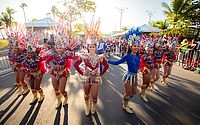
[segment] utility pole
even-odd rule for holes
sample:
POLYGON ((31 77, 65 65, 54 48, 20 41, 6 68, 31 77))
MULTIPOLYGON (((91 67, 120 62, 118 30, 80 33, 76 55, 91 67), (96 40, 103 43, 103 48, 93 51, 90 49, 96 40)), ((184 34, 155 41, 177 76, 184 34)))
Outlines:
POLYGON ((149 18, 149 22, 148 22, 150 25, 151 19, 152 15, 153 17, 153 12, 151 12, 147 10, 146 11, 148 14, 149 18))
POLYGON ((120 15, 120 30, 118 31, 121 31, 121 25, 122 27, 121 23, 122 25, 122 19, 123 11, 124 13, 126 9, 129 9, 127 8, 120 8, 116 7, 116 9, 119 9, 120 15))
POLYGON ((26 17, 24 8, 28 6, 24 3, 21 3, 20 7, 23 9, 24 18, 25 20, 25 25, 26 23, 26 17))

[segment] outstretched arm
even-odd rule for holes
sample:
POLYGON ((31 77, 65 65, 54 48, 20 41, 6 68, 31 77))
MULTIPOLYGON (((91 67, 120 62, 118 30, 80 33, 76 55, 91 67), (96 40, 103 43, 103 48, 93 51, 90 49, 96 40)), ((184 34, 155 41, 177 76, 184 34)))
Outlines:
POLYGON ((126 61, 127 61, 128 55, 123 56, 120 60, 117 61, 109 60, 108 59, 108 63, 115 65, 118 65, 126 61))

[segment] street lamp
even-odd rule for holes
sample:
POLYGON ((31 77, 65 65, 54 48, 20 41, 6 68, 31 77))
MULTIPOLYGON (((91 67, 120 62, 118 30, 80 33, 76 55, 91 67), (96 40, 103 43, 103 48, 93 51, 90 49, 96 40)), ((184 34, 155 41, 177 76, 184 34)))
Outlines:
POLYGON ((126 9, 129 9, 127 8, 122 8, 116 7, 116 9, 119 9, 120 15, 120 32, 121 30, 122 17, 123 11, 124 13, 126 9))
POLYGON ((147 10, 145 11, 148 13, 149 19, 149 25, 151 21, 151 19, 152 15, 153 17, 153 12, 151 12, 147 10))

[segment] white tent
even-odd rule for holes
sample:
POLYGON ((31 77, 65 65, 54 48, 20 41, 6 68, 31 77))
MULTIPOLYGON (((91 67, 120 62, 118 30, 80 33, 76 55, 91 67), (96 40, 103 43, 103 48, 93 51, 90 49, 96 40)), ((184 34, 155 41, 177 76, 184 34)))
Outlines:
POLYGON ((147 32, 145 33, 152 32, 160 32, 162 30, 160 29, 146 24, 143 24, 143 25, 139 27, 142 33, 143 32, 147 32))
POLYGON ((26 22, 26 27, 28 30, 32 28, 32 26, 34 31, 35 31, 47 29, 48 30, 52 27, 60 24, 56 22, 52 19, 48 17, 40 20, 35 21, 31 21, 27 23, 26 22))
POLYGON ((52 27, 53 25, 57 25, 59 24, 50 18, 48 17, 46 18, 35 21, 31 21, 27 23, 26 22, 26 27, 52 27))

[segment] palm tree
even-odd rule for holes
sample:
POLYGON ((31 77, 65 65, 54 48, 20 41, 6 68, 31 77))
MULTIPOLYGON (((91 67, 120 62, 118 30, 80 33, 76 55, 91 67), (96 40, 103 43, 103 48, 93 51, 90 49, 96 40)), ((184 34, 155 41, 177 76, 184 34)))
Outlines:
POLYGON ((127 31, 128 29, 128 27, 127 26, 123 26, 121 29, 122 33, 123 31, 127 31))
POLYGON ((169 23, 173 25, 174 26, 178 25, 177 24, 178 19, 180 22, 180 20, 184 21, 186 16, 188 12, 188 10, 192 1, 193 0, 172 0, 172 1, 171 5, 166 4, 168 3, 163 2, 162 5, 163 6, 165 10, 164 9, 164 14, 167 16, 169 23))
MULTIPOLYGON (((1 29, 3 28, 2 25, 2 23, 0 19, 0 31, 3 39, 5 39, 1 29)), ((0 18, 1 19, 1 16, 0 18)))
POLYGON ((26 24, 26 19, 25 12, 24 8, 28 6, 27 5, 26 3, 21 3, 20 7, 23 9, 24 16, 25 22, 26 24))
POLYGON ((6 27, 8 28, 10 25, 10 21, 11 23, 8 13, 4 12, 2 12, 1 15, 0 21, 4 22, 6 27))
POLYGON ((14 9, 7 7, 6 10, 7 15, 8 13, 9 19, 8 26, 11 26, 13 18, 12 15, 13 14, 17 11, 14 11, 14 9))
POLYGON ((151 26, 159 28, 164 30, 168 28, 169 26, 168 22, 166 21, 168 20, 163 20, 165 21, 157 21, 150 23, 151 26))

